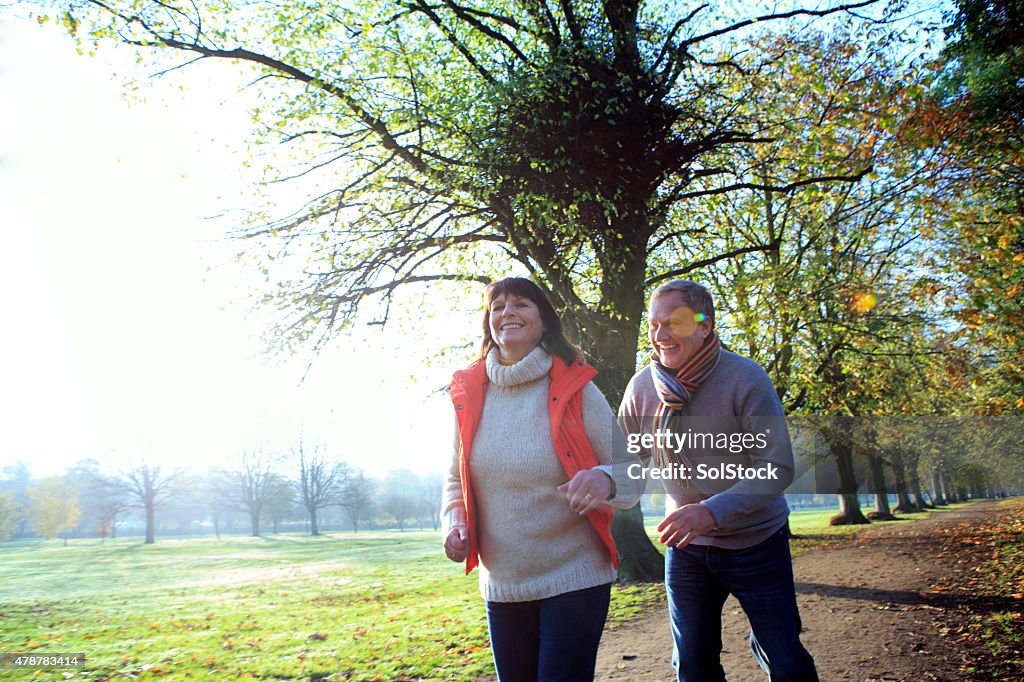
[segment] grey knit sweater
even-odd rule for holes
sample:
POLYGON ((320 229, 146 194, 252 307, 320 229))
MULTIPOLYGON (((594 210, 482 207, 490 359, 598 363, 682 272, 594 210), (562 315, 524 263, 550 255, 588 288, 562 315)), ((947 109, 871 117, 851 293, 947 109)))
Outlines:
MULTIPOLYGON (((481 594, 487 601, 508 602, 535 600, 612 582, 617 576, 607 550, 587 518, 570 510, 565 494, 556 489, 568 480, 554 449, 547 405, 552 357, 539 346, 515 365, 501 366, 494 351, 486 360, 489 382, 480 421, 471 449, 470 474, 477 508, 476 533, 481 558, 479 577, 481 594)), ((634 505, 642 490, 625 476, 626 464, 640 461, 628 453, 614 414, 598 388, 589 382, 583 390, 584 429, 602 469, 616 480, 615 507, 634 505)), ((458 432, 442 510, 445 536, 451 528, 466 524, 458 459, 458 432)))
MULTIPOLYGON (((716 369, 697 390, 672 429, 676 434, 668 447, 681 452, 685 467, 667 472, 674 476, 664 481, 667 494, 666 512, 690 503, 703 503, 715 518, 716 528, 707 535, 696 538, 693 543, 732 549, 750 547, 766 539, 786 523, 789 509, 781 493, 793 478, 793 454, 781 403, 766 372, 753 361, 723 349, 716 369), (741 472, 760 472, 764 477, 774 474, 775 478, 741 478, 741 472)), ((649 439, 645 444, 639 437, 644 433, 653 438, 654 418, 660 401, 649 364, 633 376, 628 385, 619 410, 621 425, 644 464, 662 468, 649 439)))

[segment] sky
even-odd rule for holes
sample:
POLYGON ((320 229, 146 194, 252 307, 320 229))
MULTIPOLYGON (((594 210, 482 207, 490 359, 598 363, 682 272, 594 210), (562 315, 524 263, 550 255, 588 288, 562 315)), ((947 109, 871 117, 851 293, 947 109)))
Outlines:
POLYGON ((422 326, 411 333, 410 325, 441 325, 452 342, 472 338, 476 317, 463 315, 439 321, 412 320, 342 338, 307 367, 309 358, 270 358, 259 337, 273 319, 248 305, 259 290, 254 272, 232 261, 240 243, 228 238, 231 211, 245 207, 246 195, 258 190, 241 169, 249 126, 242 75, 231 65, 202 65, 155 79, 137 67, 130 49, 110 46, 91 56, 77 54, 71 40, 56 27, 10 16, 0 18, 0 231, 0 467, 22 460, 39 476, 59 473, 80 459, 94 458, 116 471, 142 459, 200 470, 210 466, 231 466, 246 450, 285 455, 302 441, 377 475, 403 466, 422 473, 446 468, 452 442, 451 407, 439 392, 455 367, 426 363, 422 326), (139 88, 126 87, 129 77, 141 80, 139 88))

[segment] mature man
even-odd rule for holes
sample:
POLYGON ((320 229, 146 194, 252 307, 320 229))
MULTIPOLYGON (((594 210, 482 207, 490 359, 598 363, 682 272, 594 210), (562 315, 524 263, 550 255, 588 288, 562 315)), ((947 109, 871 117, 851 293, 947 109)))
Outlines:
POLYGON ((666 583, 674 644, 673 661, 679 682, 709 682, 726 679, 720 662, 722 608, 729 593, 735 595, 746 613, 751 626, 750 647, 772 681, 817 681, 813 659, 799 641, 800 628, 788 541, 788 508, 782 493, 793 477, 793 455, 781 404, 767 373, 753 361, 723 349, 715 332, 714 306, 709 291, 693 281, 677 280, 661 285, 652 295, 649 311, 649 338, 654 351, 650 363, 630 379, 620 409, 620 419, 632 451, 657 467, 633 472, 665 481, 668 503, 667 517, 657 527, 666 546, 666 583))

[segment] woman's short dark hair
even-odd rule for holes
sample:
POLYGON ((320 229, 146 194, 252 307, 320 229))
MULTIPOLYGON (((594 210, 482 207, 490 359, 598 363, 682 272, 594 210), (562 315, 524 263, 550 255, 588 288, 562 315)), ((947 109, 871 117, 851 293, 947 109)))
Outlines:
POLYGON ((548 353, 559 356, 567 365, 578 359, 580 354, 570 341, 566 338, 560 318, 548 297, 540 287, 529 279, 518 277, 509 277, 489 283, 484 295, 484 313, 482 322, 483 336, 479 357, 484 360, 492 348, 497 345, 490 333, 490 309, 494 300, 500 296, 514 296, 528 299, 538 307, 544 329, 540 344, 548 353))

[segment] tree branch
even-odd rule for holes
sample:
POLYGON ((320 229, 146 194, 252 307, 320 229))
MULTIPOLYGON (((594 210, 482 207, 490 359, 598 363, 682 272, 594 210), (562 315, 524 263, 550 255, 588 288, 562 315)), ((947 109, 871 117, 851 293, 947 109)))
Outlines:
POLYGON ((662 281, 679 277, 704 267, 715 264, 720 261, 737 257, 749 253, 762 251, 766 251, 778 248, 778 244, 768 244, 741 248, 698 261, 692 263, 683 268, 669 271, 648 279, 644 283, 645 288, 662 281))
POLYGON ((854 175, 821 176, 794 182, 787 185, 779 186, 754 183, 737 183, 724 187, 699 191, 679 195, 679 200, 722 194, 741 189, 787 193, 804 186, 830 182, 843 182, 856 183, 873 171, 873 166, 870 166, 854 175))

